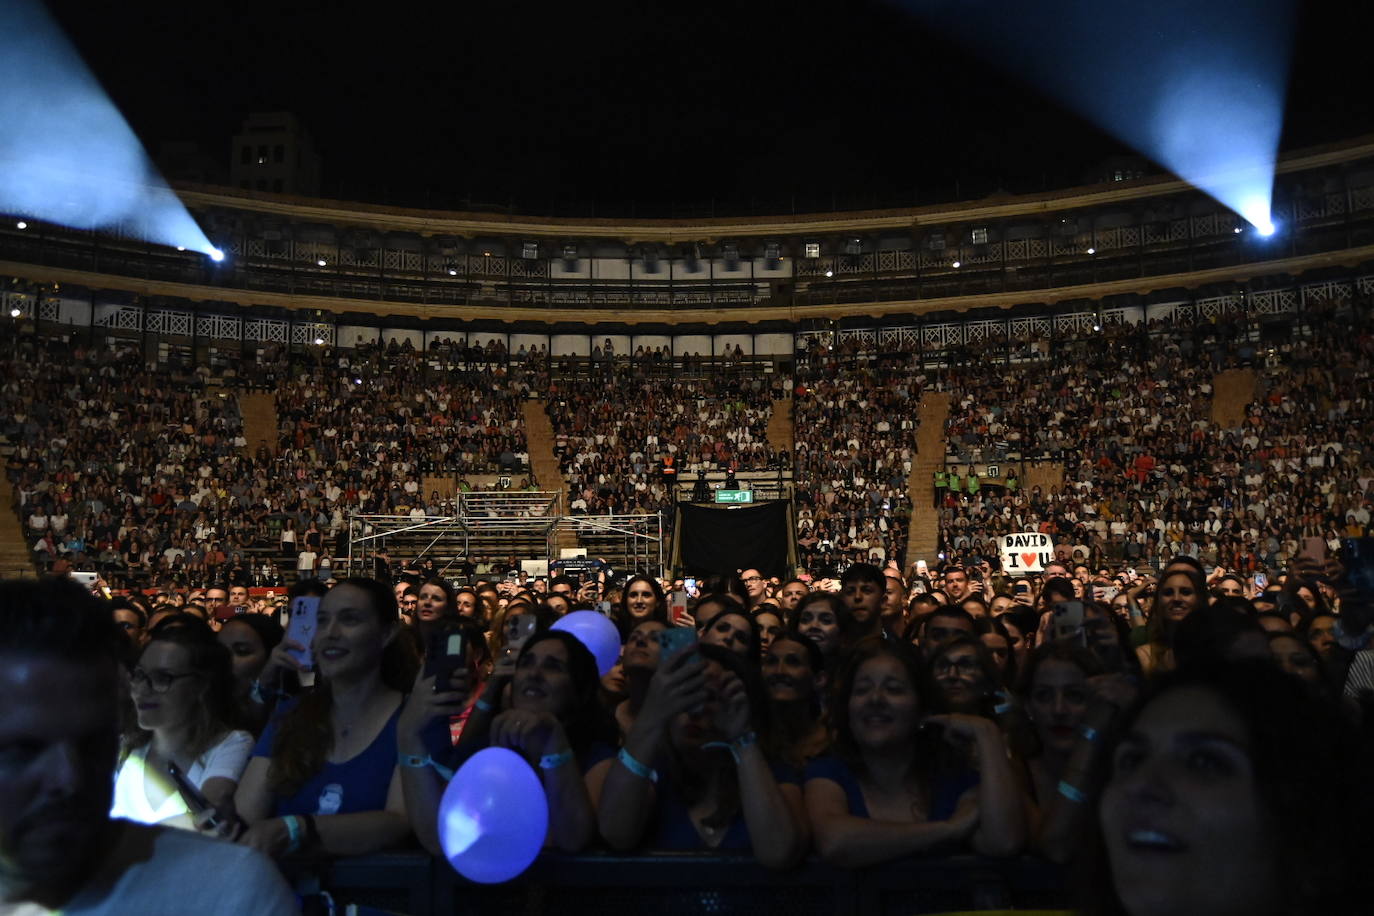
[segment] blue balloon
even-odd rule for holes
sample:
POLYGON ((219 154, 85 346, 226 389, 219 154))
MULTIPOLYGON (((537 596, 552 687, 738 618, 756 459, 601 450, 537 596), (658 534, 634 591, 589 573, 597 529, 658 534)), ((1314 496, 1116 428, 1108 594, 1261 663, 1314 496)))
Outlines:
POLYGON ((611 620, 596 611, 578 611, 566 615, 553 624, 551 629, 566 631, 575 637, 589 649, 595 658, 601 675, 607 674, 619 660, 621 647, 619 631, 611 620))
POLYGON ((439 806, 438 827, 439 841, 449 863, 470 881, 489 884, 507 881, 523 873, 539 854, 546 839, 549 815, 547 802, 540 778, 520 755, 503 747, 489 747, 473 755, 456 773, 444 793, 439 806))

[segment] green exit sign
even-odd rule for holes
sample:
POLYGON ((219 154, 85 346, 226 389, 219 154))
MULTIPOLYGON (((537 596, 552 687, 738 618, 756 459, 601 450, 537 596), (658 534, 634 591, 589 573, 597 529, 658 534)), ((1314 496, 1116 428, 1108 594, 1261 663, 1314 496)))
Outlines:
POLYGON ((747 504, 753 502, 753 493, 749 490, 735 490, 719 489, 715 491, 715 502, 729 504, 747 504))

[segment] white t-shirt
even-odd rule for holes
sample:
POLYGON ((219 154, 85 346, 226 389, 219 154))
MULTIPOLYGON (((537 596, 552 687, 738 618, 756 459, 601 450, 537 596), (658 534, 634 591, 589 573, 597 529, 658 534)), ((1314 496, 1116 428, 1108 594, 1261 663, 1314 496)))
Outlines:
MULTIPOLYGON (((132 751, 117 773, 111 815, 146 824, 159 824, 193 830, 191 813, 169 777, 163 774, 148 773, 146 763, 149 744, 132 751), (165 789, 166 795, 156 806, 149 797, 149 780, 154 780, 156 788, 165 789)), ((252 736, 245 731, 235 729, 193 763, 186 774, 189 781, 199 789, 211 778, 224 778, 237 782, 245 769, 254 744, 252 736)))
POLYGON ((117 821, 119 831, 111 845, 112 853, 84 888, 57 912, 31 903, 4 910, 7 916, 49 916, 58 912, 66 916, 184 916, 189 913, 198 916, 292 916, 300 913, 294 895, 276 867, 265 855, 251 848, 181 830, 117 821))

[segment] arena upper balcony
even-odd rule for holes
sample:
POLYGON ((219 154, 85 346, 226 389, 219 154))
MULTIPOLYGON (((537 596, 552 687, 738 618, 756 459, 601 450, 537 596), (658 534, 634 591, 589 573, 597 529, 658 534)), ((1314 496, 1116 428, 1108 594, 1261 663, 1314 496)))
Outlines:
POLYGON ((1284 156, 1279 165, 1273 199, 1278 234, 1263 239, 1223 206, 1176 178, 1155 177, 916 209, 691 220, 538 218, 503 214, 423 211, 196 186, 176 189, 213 241, 229 255, 224 263, 135 240, 126 234, 73 231, 32 221, 0 223, 0 273, 33 284, 56 284, 167 301, 340 316, 366 315, 522 326, 787 326, 859 316, 897 317, 1155 294, 1170 290, 1231 286, 1374 264, 1374 135, 1284 156))

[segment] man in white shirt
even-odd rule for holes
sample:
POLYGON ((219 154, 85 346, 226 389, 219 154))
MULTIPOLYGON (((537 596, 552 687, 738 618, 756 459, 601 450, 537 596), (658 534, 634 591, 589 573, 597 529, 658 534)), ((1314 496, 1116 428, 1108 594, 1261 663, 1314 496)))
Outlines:
POLYGON ((59 911, 70 916, 115 916, 119 914, 263 914, 281 916, 298 912, 293 895, 271 862, 255 850, 172 828, 147 826, 109 817, 118 738, 120 688, 115 624, 107 606, 69 579, 0 581, 0 737, 0 912, 22 916, 59 911))

